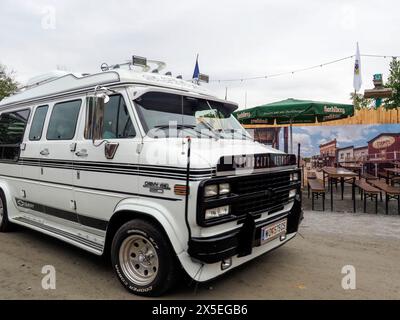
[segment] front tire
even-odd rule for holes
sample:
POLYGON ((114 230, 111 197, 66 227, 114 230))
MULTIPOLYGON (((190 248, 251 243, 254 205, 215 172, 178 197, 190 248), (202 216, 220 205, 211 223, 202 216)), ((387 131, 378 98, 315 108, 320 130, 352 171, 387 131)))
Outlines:
POLYGON ((0 232, 6 232, 10 231, 11 227, 10 223, 8 219, 8 215, 6 201, 4 194, 1 189, 0 191, 0 232))
POLYGON ((111 252, 111 258, 114 269, 119 279, 125 288, 136 295, 147 296, 160 296, 173 286, 176 278, 177 262, 176 255, 163 231, 146 221, 137 219, 125 223, 116 233, 112 243, 111 252))

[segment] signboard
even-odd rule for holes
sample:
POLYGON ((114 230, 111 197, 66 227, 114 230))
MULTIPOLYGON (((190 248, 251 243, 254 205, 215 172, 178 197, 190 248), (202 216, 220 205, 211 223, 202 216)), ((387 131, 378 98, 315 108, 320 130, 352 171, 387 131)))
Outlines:
POLYGON ((376 140, 372 143, 372 147, 376 149, 385 149, 389 147, 395 143, 395 138, 392 136, 382 136, 376 140))

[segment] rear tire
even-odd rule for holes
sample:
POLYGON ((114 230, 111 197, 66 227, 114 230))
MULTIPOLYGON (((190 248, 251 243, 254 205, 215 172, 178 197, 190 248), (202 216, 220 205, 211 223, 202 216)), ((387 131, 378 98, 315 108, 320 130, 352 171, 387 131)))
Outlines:
POLYGON ((172 287, 175 283, 177 276, 177 260, 175 252, 171 246, 168 238, 163 231, 146 221, 137 219, 128 222, 121 226, 114 236, 111 249, 111 258, 114 269, 120 281, 127 290, 137 295, 144 296, 160 296, 172 287))
POLYGON ((0 189, 0 232, 7 232, 11 230, 11 225, 8 219, 8 215, 7 208, 6 200, 3 192, 0 189))

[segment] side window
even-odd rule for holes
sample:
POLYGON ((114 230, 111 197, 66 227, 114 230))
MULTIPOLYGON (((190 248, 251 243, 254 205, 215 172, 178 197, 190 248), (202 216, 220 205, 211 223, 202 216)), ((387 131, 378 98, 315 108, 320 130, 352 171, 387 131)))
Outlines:
MULTIPOLYGON (((113 95, 105 106, 104 116, 103 139, 118 139, 131 138, 136 136, 136 133, 123 97, 120 95, 113 95)), ((90 129, 91 119, 86 119, 85 138, 87 139, 91 139, 91 131, 90 129)), ((88 112, 86 117, 90 117, 91 113, 92 112, 88 112)))
POLYGON ((81 100, 74 100, 55 104, 52 111, 47 131, 47 140, 70 140, 74 137, 78 118, 81 104, 81 100))
POLYGON ((10 160, 17 161, 19 156, 20 150, 20 145, 23 140, 24 133, 29 116, 30 110, 27 109, 11 112, 2 113, 0 116, 0 159, 10 160))
POLYGON ((30 130, 29 136, 29 140, 33 141, 37 141, 41 139, 43 129, 48 109, 47 105, 43 106, 41 106, 37 107, 33 118, 30 130))

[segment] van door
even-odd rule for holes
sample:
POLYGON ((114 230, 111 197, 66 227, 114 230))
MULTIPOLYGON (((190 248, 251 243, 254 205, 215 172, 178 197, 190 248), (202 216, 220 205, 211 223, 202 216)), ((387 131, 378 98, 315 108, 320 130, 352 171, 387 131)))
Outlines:
POLYGON ((129 197, 135 197, 137 192, 138 157, 137 148, 142 141, 133 115, 132 106, 127 98, 127 93, 111 95, 109 101, 105 105, 103 141, 92 141, 90 126, 92 118, 91 107, 85 102, 85 121, 81 121, 81 127, 76 150, 74 154, 74 174, 75 198, 77 206, 77 211, 81 224, 85 227, 93 228, 104 231, 111 216, 117 204, 123 199, 129 197))
POLYGON ((74 224, 79 223, 75 209, 76 208, 73 191, 73 172, 72 168, 73 154, 75 150, 75 137, 77 124, 82 103, 82 99, 76 99, 56 103, 52 106, 46 134, 46 139, 42 141, 40 151, 40 179, 43 192, 41 201, 43 211, 50 217, 56 218, 57 220, 62 219, 64 223, 69 222, 74 224))
POLYGON ((42 139, 45 134, 43 131, 47 115, 49 111, 49 104, 36 107, 33 111, 33 116, 31 121, 29 130, 25 133, 24 146, 21 150, 20 157, 20 161, 22 164, 22 181, 16 197, 24 202, 17 202, 18 208, 22 211, 31 212, 30 208, 33 206, 28 203, 42 204, 44 191, 41 186, 40 182, 41 176, 40 157, 40 153, 43 143, 42 139))

